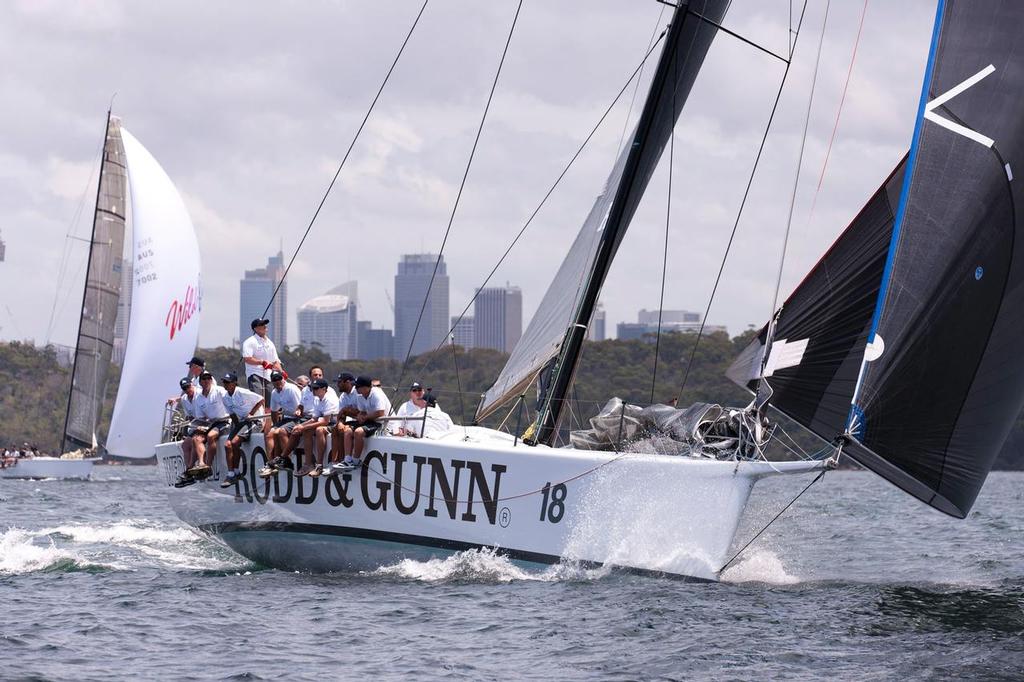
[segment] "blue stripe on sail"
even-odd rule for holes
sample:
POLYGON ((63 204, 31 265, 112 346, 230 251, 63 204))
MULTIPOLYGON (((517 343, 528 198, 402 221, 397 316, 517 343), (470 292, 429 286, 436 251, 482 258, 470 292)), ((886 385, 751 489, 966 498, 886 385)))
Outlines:
POLYGON ((933 73, 935 59, 940 33, 945 0, 938 0, 932 38, 909 156, 907 171, 901 191, 888 253, 867 343, 873 342, 877 331, 891 277, 892 271, 905 213, 908 196, 914 173, 916 157, 919 147, 924 118, 924 110, 928 100, 929 88, 933 73))
MULTIPOLYGON (((945 5, 945 0, 938 0, 932 38, 923 83, 906 172, 901 190, 888 252, 876 305, 867 339, 868 344, 874 343, 890 281, 914 171, 924 117, 924 110, 928 100, 929 87, 933 74, 935 60, 945 5)), ((862 410, 856 406, 862 384, 867 359, 861 361, 861 369, 851 402, 851 408, 847 422, 847 432, 851 429, 856 417, 857 423, 856 427, 862 436, 865 426, 862 410)))

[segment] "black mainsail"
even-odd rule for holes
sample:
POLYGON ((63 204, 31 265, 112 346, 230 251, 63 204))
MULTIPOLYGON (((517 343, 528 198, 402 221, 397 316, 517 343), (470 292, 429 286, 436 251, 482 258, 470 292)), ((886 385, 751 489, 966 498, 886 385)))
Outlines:
MULTIPOLYGON (((815 375, 813 350, 824 344, 843 325, 855 323, 829 301, 833 287, 812 275, 790 299, 814 300, 836 324, 819 330, 785 328, 796 315, 783 308, 769 357, 765 373, 776 392, 771 404, 830 441, 842 437, 844 453, 936 509, 961 519, 968 513, 1024 401, 1024 355, 1018 346, 1024 327, 1024 238, 1024 228, 1014 206, 1024 200, 1012 172, 1024 149, 1024 4, 1007 2, 940 0, 916 126, 907 165, 885 184, 886 203, 891 206, 893 182, 903 175, 899 200, 864 346, 860 346, 857 378, 851 386, 849 356, 830 365, 842 382, 815 375), (851 393, 845 428, 838 428, 842 394, 851 393)), ((733 377, 746 382, 740 362, 733 377)), ((864 233, 857 220, 851 230, 864 233)), ((876 244, 870 258, 878 261, 876 244)))
POLYGON ((527 442, 548 443, 554 437, 567 393, 571 387, 589 325, 611 262, 652 176, 729 4, 728 0, 682 0, 677 4, 637 127, 615 165, 603 191, 597 199, 566 258, 531 321, 494 385, 486 392, 476 414, 479 421, 518 394, 544 373, 537 417, 527 442))
POLYGON ((114 328, 120 292, 126 205, 126 174, 119 119, 108 114, 88 260, 86 278, 72 374, 72 381, 61 448, 62 453, 75 448, 93 449, 106 386, 113 341, 114 328))

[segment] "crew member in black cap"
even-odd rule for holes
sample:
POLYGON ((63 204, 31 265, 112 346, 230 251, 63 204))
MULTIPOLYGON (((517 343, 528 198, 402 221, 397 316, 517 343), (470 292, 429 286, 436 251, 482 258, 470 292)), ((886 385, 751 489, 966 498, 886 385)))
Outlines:
POLYGON ((193 356, 186 364, 188 368, 188 377, 191 382, 198 387, 199 385, 199 376, 205 368, 205 362, 201 357, 193 356))
POLYGON ((400 435, 416 437, 423 437, 423 421, 416 419, 411 419, 415 415, 426 408, 428 403, 424 400, 425 388, 418 382, 413 382, 409 389, 409 400, 402 404, 395 415, 403 419, 396 430, 396 435, 400 435))
POLYGON ((350 451, 346 451, 344 446, 346 442, 352 443, 351 432, 359 411, 358 404, 358 395, 354 387, 355 376, 348 372, 341 372, 336 378, 340 406, 338 420, 332 435, 330 464, 339 464, 350 451))
POLYGON ((340 471, 351 471, 361 466, 361 460, 366 438, 376 433, 386 434, 390 432, 387 422, 377 420, 390 414, 392 410, 391 402, 381 388, 372 386, 372 380, 365 376, 358 376, 354 383, 358 398, 359 411, 356 418, 357 425, 351 433, 346 433, 346 441, 351 437, 352 443, 346 442, 344 447, 350 454, 338 464, 333 467, 340 471))
POLYGON ((264 408, 265 402, 261 394, 237 386, 238 378, 234 372, 229 372, 223 376, 222 381, 226 395, 223 400, 231 413, 233 425, 225 443, 225 451, 228 474, 221 483, 222 488, 230 487, 241 478, 240 463, 242 452, 242 443, 249 441, 253 432, 263 431, 265 436, 269 433, 270 422, 264 417, 264 408))
POLYGON ((282 369, 276 346, 267 335, 267 327, 269 320, 265 318, 257 318, 251 321, 251 329, 255 332, 242 343, 242 354, 246 369, 247 383, 249 389, 264 396, 265 403, 269 405, 271 386, 270 375, 271 371, 282 369))
MULTIPOLYGON (((189 377, 185 377, 180 380, 179 385, 182 392, 178 398, 168 399, 168 406, 177 403, 184 415, 189 421, 178 431, 177 436, 181 437, 181 447, 186 471, 194 465, 195 452, 193 442, 195 434, 195 421, 196 417, 195 404, 195 398, 198 392, 189 377)), ((183 472, 176 483, 181 487, 194 482, 192 478, 183 472)))

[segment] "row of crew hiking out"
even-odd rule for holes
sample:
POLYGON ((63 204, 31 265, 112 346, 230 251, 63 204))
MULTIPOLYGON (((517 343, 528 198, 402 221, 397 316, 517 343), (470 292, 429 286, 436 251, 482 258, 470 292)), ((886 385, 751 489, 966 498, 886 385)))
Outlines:
POLYGON ((223 437, 228 473, 220 485, 227 488, 239 480, 242 445, 256 433, 263 432, 267 448, 267 465, 258 472, 261 477, 272 477, 278 470, 295 468, 291 453, 299 454, 299 467, 294 475, 318 477, 360 468, 366 439, 374 434, 426 438, 439 437, 455 426, 426 388, 414 381, 409 388, 409 399, 396 410, 376 379, 342 372, 334 379, 334 388, 325 380, 323 368, 316 366, 292 380, 282 366, 273 343, 266 335, 267 319, 257 319, 252 322, 253 335, 243 343, 242 353, 246 368, 246 388, 239 386, 239 377, 233 371, 223 375, 219 385, 201 357, 192 357, 187 363, 190 373, 179 381, 181 393, 167 402, 178 407, 186 423, 178 430, 186 469, 175 485, 181 488, 211 476, 210 462, 216 453, 219 440, 223 437))

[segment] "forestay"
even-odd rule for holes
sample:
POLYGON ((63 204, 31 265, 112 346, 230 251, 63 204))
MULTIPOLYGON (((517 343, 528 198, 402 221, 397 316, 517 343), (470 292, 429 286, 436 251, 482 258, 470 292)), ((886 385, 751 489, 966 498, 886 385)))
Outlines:
POLYGON ((145 148, 126 129, 123 134, 131 190, 134 268, 132 306, 126 355, 107 444, 108 451, 115 455, 140 458, 153 456, 152 444, 159 442, 164 400, 176 390, 185 369, 185 362, 193 353, 197 344, 201 301, 199 248, 191 221, 183 201, 169 177, 145 148))
POLYGON ((96 431, 107 383, 120 290, 125 219, 126 189, 124 159, 119 120, 108 116, 103 149, 84 293, 72 377, 72 381, 61 451, 65 452, 75 448, 93 448, 96 444, 96 431))

